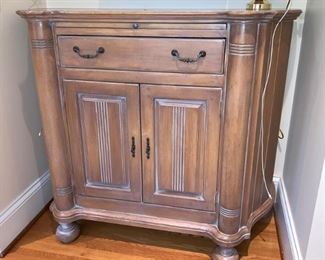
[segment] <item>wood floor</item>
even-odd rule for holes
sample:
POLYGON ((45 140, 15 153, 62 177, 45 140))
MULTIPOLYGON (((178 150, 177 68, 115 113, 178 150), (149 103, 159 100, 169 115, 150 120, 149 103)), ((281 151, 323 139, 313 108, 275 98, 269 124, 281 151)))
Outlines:
MULTIPOLYGON (((213 250, 214 246, 212 242, 204 238, 159 231, 108 224, 85 221, 81 221, 81 236, 74 242, 68 245, 64 245, 57 242, 54 235, 56 224, 52 218, 49 211, 46 211, 40 218, 9 252, 4 259, 7 260, 75 260, 79 259, 112 260, 147 260, 151 259, 162 260, 209 260, 209 253, 213 250)), ((253 230, 252 241, 242 243, 237 249, 242 259, 270 260, 281 259, 274 217, 270 215, 256 224, 253 230)))

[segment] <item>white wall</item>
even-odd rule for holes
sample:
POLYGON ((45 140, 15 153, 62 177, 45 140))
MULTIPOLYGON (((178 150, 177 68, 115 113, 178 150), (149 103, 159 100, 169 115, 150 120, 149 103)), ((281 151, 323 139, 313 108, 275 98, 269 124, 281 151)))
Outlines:
MULTIPOLYGON (((300 61, 297 79, 297 83, 290 129, 287 152, 283 177, 292 215, 294 220, 300 250, 303 258, 305 258, 310 239, 311 229, 313 224, 316 201, 318 196, 325 196, 325 194, 319 193, 319 188, 325 156, 325 93, 324 82, 325 60, 324 44, 325 40, 324 20, 325 6, 324 1, 312 1, 308 1, 304 27, 300 61)), ((322 243, 319 248, 323 248, 325 243, 322 243)), ((319 257, 310 260, 323 259, 319 257)))
MULTIPOLYGON (((230 8, 235 9, 243 9, 250 0, 203 0, 199 1, 195 0, 158 0, 154 1, 148 0, 47 0, 47 8, 73 8, 77 7, 82 8, 123 8, 130 9, 134 8, 139 9, 149 8, 180 9, 201 9, 214 8, 225 9, 230 8)), ((281 8, 285 7, 286 3, 284 0, 270 0, 274 8, 281 8)), ((293 8, 305 8, 306 0, 293 0, 293 8)))
MULTIPOLYGON (((302 9, 303 13, 294 23, 290 53, 287 76, 284 99, 283 104, 281 122, 280 127, 284 134, 285 138, 281 140, 279 140, 277 150, 277 155, 275 164, 274 175, 279 177, 283 177, 283 171, 288 140, 290 123, 293 103, 294 96, 296 84, 297 75, 300 53, 302 38, 302 34, 304 23, 307 0, 292 0, 292 8, 302 9)), ((279 2, 271 1, 275 5, 280 6, 279 2)), ((279 1, 283 4, 283 1, 279 1)))
POLYGON ((140 9, 147 8, 201 8, 225 8, 227 5, 227 0, 218 0, 220 1, 212 0, 205 0, 201 1, 193 0, 160 0, 156 1, 146 0, 94 0, 96 1, 88 0, 47 0, 47 4, 49 8, 59 8, 61 7, 72 8, 77 6, 83 8, 125 8, 129 9, 136 8, 140 9))
POLYGON ((325 259, 325 246, 324 248, 325 242, 325 202, 325 160, 324 160, 322 173, 318 191, 317 199, 316 201, 314 215, 312 223, 312 226, 305 259, 308 260, 325 259))
POLYGON ((26 23, 19 17, 14 12, 20 8, 25 8, 30 6, 32 1, 16 0, 1 0, 1 41, 0 86, 0 151, 0 191, 1 195, 0 204, 0 211, 22 191, 27 185, 32 183, 37 178, 47 170, 47 165, 45 153, 43 146, 42 139, 38 136, 41 126, 36 93, 34 87, 34 79, 28 40, 26 23))
MULTIPOLYGON (((38 184, 37 180, 46 174, 48 167, 44 148, 42 138, 38 136, 41 126, 36 94, 34 86, 34 80, 30 52, 28 45, 27 27, 25 21, 15 14, 15 10, 29 8, 33 3, 33 1, 27 0, 0 0, 0 181, 0 253, 7 245, 11 238, 18 234, 37 212, 35 212, 41 204, 43 200, 40 200, 36 208, 30 205, 29 209, 23 208, 24 203, 28 203, 33 197, 38 184), (16 226, 11 226, 10 222, 15 214, 20 214, 19 223, 12 223, 16 226), (25 198, 24 202, 20 199, 25 198), (37 185, 31 188, 33 184, 37 185), (20 207, 23 211, 19 210, 20 207)), ((44 203, 47 203, 47 193, 43 198, 44 203)))

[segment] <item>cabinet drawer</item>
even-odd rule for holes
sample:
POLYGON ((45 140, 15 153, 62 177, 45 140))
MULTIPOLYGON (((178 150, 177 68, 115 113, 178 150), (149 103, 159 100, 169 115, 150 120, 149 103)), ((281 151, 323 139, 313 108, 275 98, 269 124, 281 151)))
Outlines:
POLYGON ((90 37, 68 36, 60 36, 58 39, 60 62, 62 67, 73 67, 124 70, 171 72, 194 73, 223 74, 224 55, 225 43, 225 39, 187 39, 149 38, 107 37, 90 37))

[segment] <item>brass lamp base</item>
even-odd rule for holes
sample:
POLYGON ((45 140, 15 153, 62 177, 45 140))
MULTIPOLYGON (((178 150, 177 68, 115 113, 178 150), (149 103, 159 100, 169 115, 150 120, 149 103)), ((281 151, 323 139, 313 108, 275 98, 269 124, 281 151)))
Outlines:
POLYGON ((249 10, 270 10, 271 8, 271 4, 267 1, 269 0, 252 0, 249 4, 248 2, 246 9, 249 10))

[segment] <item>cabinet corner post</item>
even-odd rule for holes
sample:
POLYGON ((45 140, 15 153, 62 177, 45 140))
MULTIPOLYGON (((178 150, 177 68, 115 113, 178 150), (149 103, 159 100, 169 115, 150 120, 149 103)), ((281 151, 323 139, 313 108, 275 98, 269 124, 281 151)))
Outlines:
POLYGON ((74 205, 73 196, 73 191, 71 182, 69 156, 66 143, 67 138, 63 124, 63 119, 58 82, 52 31, 48 20, 37 20, 29 19, 28 24, 29 34, 31 45, 36 85, 41 113, 42 123, 44 131, 44 138, 49 161, 49 167, 51 174, 54 197, 54 201, 57 209, 62 211, 71 209, 74 205))
POLYGON ((245 159, 247 151, 247 137, 249 129, 249 116, 251 104, 251 92, 253 87, 254 77, 257 26, 257 22, 250 22, 232 21, 229 27, 229 40, 227 48, 228 62, 227 66, 226 101, 224 128, 222 163, 221 167, 219 216, 218 227, 222 233, 229 235, 238 233, 241 225, 242 200, 242 196, 245 174, 245 159))

